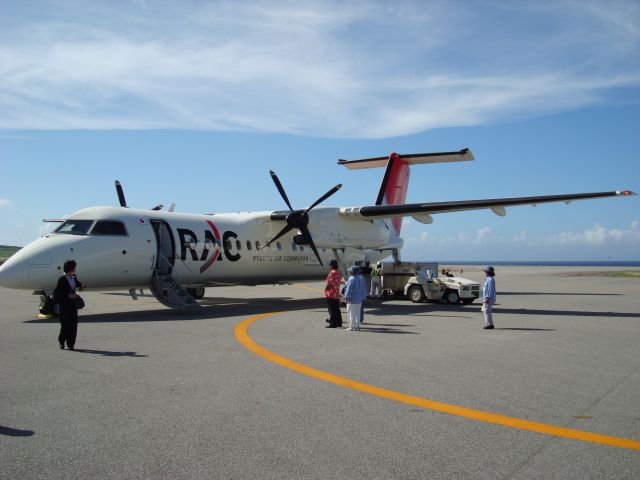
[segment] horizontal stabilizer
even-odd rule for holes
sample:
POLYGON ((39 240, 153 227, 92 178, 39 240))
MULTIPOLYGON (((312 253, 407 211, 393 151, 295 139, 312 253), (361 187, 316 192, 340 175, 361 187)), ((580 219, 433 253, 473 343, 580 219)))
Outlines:
MULTIPOLYGON (((425 153, 419 154, 397 155, 397 158, 408 165, 419 164, 452 162, 467 161, 474 160, 473 153, 467 148, 462 150, 454 152, 425 153)), ((350 169, 358 169, 371 168, 386 167, 390 158, 388 157, 380 157, 356 160, 346 160, 342 159, 338 160, 338 164, 350 169)))

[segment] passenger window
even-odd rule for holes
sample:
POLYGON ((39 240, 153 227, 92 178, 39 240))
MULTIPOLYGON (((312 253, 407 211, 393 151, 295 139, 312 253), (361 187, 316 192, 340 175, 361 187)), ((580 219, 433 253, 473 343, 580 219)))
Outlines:
POLYGON ((260 243, 259 241, 255 241, 255 244, 256 250, 260 250, 260 243))
POLYGON ((297 245, 294 243, 292 243, 292 249, 294 252, 297 251, 297 245))
POLYGON ((61 226, 56 229, 54 233, 64 234, 81 235, 86 235, 94 221, 95 220, 66 220, 61 226))
POLYGON ((278 251, 281 251, 282 250, 282 246, 280 242, 276 242, 276 246, 278 251))
POLYGON ((231 240, 229 239, 227 239, 225 243, 226 248, 227 250, 231 250, 232 246, 231 240))
POLYGON ((304 248, 301 244, 299 247, 299 248, 301 252, 304 252, 304 248))
POLYGON ((237 250, 241 250, 241 242, 240 240, 236 240, 236 248, 237 250))
POLYGON ((91 231, 91 235, 121 236, 127 236, 127 232, 123 222, 110 220, 98 220, 95 225, 91 231))
POLYGON ((247 250, 252 250, 252 245, 250 240, 247 240, 246 243, 247 250))

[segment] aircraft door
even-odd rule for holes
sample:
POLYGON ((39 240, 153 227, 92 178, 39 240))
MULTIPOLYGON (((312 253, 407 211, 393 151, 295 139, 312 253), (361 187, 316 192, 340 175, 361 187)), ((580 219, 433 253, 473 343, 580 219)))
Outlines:
POLYGON ((151 220, 157 242, 157 250, 155 268, 160 275, 169 275, 172 273, 175 260, 175 242, 170 227, 166 222, 159 220, 151 220))

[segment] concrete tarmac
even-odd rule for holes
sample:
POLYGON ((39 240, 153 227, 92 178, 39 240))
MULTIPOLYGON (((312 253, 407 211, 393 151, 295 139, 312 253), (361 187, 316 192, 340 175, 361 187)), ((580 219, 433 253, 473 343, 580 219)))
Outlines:
MULTIPOLYGON (((5 479, 245 479, 486 479, 640 479, 640 450, 561 437, 448 414, 375 395, 374 387, 475 411, 501 415, 546 425, 640 442, 640 279, 573 274, 609 270, 589 267, 497 267, 498 304, 494 309, 495 331, 484 331, 480 305, 413 304, 405 300, 367 301, 364 330, 325 329, 326 310, 319 283, 278 286, 210 288, 197 313, 168 310, 148 295, 134 301, 124 292, 84 292, 87 307, 81 311, 76 352, 58 349, 58 321, 36 319, 39 298, 27 292, 0 289, 0 478, 5 479), (251 339, 265 349, 298 364, 370 386, 372 393, 353 389, 347 380, 342 386, 272 362, 248 349, 236 339, 235 329, 243 321, 268 312, 281 312, 254 321, 246 330, 251 339)), ((482 281, 481 271, 467 267, 462 276, 482 281)))

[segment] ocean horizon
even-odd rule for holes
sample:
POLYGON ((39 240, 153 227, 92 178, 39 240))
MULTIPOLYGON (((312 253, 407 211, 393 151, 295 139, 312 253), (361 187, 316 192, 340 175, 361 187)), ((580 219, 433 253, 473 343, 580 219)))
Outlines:
POLYGON ((507 261, 499 261, 485 260, 481 261, 471 260, 464 261, 452 260, 442 260, 437 263, 445 265, 485 265, 518 266, 569 266, 576 267, 581 266, 590 267, 640 267, 640 260, 636 261, 521 261, 517 260, 507 261))

